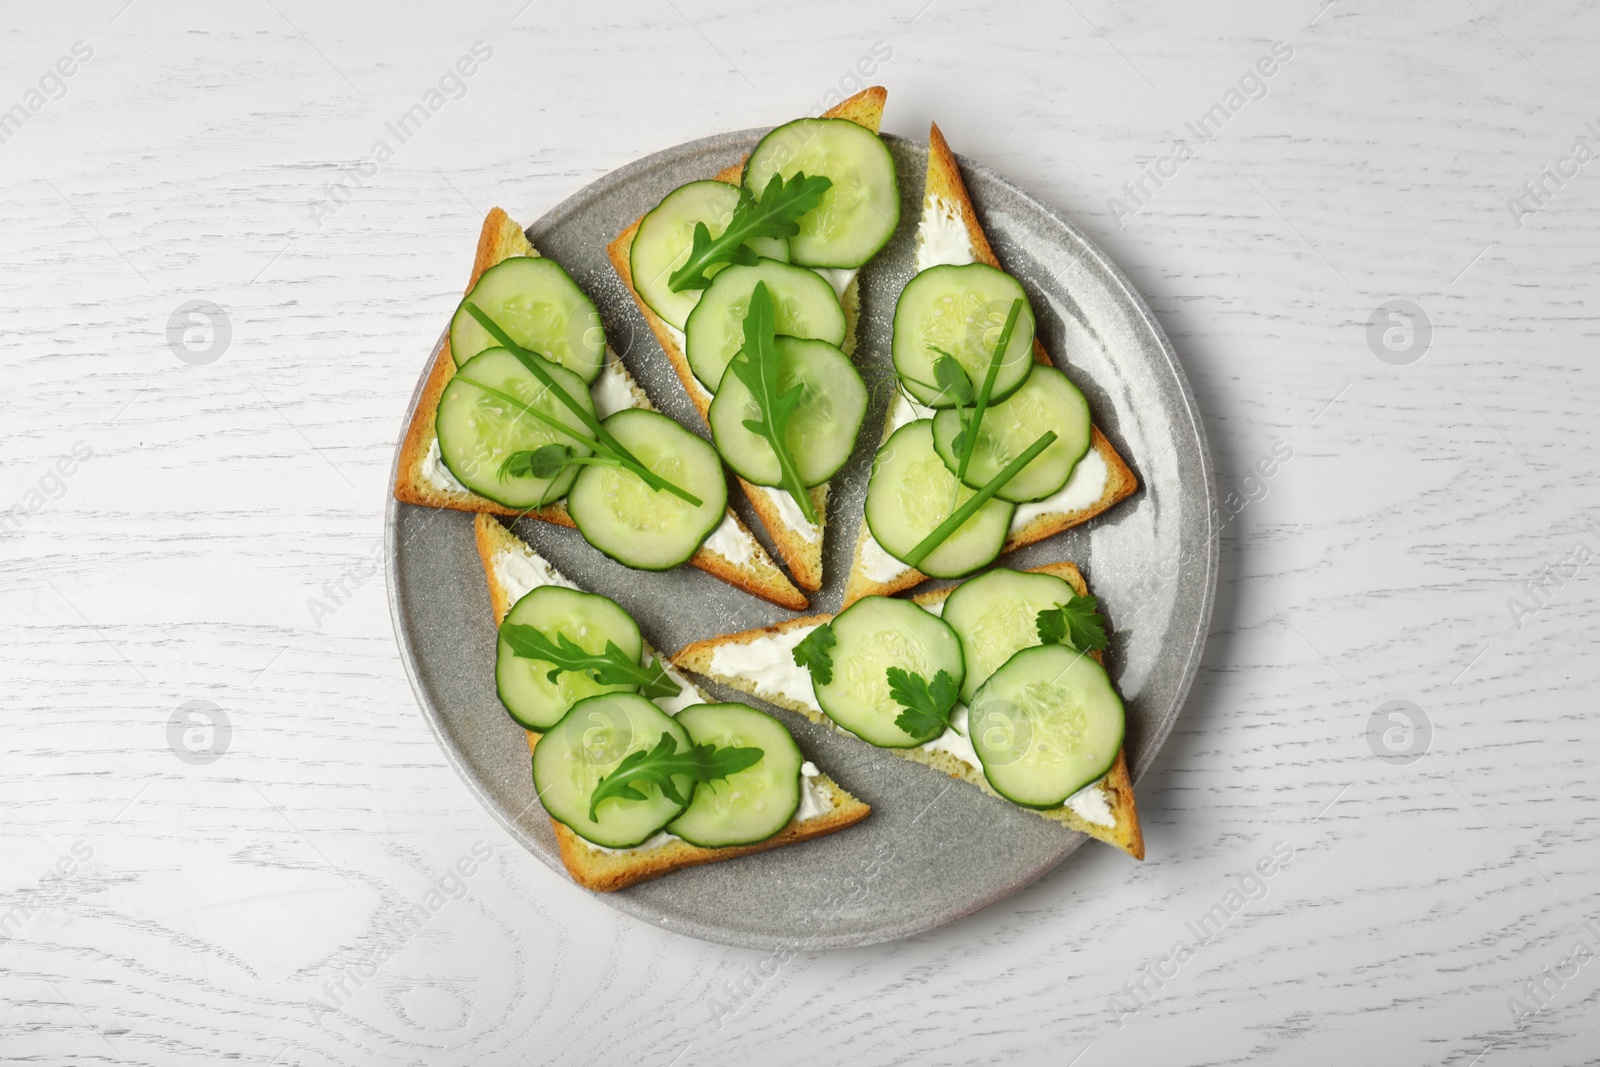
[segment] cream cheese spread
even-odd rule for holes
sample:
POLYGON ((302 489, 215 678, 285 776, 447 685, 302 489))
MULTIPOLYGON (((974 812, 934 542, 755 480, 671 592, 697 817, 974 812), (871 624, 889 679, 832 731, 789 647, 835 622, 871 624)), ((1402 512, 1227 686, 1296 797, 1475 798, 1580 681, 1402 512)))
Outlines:
POLYGON ((584 844, 591 849, 608 854, 629 854, 655 850, 682 839, 667 831, 662 830, 639 845, 628 848, 612 848, 584 840, 584 844))
POLYGON ((769 500, 777 511, 783 524, 808 543, 815 543, 822 538, 822 527, 808 522, 788 490, 779 487, 755 486, 754 488, 769 500))
POLYGON ((1085 509, 1099 501, 1103 494, 1109 477, 1109 469, 1103 456, 1091 447, 1074 469, 1066 484, 1055 493, 1041 500, 1017 505, 1009 529, 1016 531, 1043 515, 1071 513, 1085 509))
POLYGON ((778 633, 758 637, 743 643, 722 645, 714 651, 709 669, 711 674, 748 679, 754 684, 756 696, 768 699, 780 697, 820 711, 809 671, 793 663, 793 650, 816 626, 794 626, 778 633))
POLYGON ((597 417, 602 419, 621 410, 648 406, 648 401, 641 395, 617 357, 608 351, 608 357, 601 373, 590 386, 597 417))
POLYGON ((857 276, 860 268, 839 268, 813 267, 812 270, 828 282, 842 303, 846 291, 857 276))
POLYGON ((864 534, 861 547, 860 564, 862 573, 868 580, 880 584, 888 584, 912 569, 903 562, 889 554, 875 539, 864 525, 864 534))
POLYGON ((964 265, 974 261, 971 240, 964 220, 962 207, 959 202, 947 201, 937 195, 925 198, 921 220, 917 233, 916 266, 918 272, 940 265, 964 265))
POLYGON ((437 491, 444 492, 469 493, 470 491, 455 478, 443 463, 438 439, 435 435, 430 441, 428 450, 418 465, 419 474, 428 485, 437 491))
POLYGON ((493 573, 498 584, 507 592, 510 602, 514 604, 533 589, 547 585, 552 585, 576 589, 574 585, 539 556, 508 549, 496 553, 492 561, 493 573))
POLYGON ((801 767, 800 804, 792 821, 801 822, 814 818, 832 809, 834 804, 831 792, 818 781, 820 772, 813 762, 807 761, 801 767))
MULTIPOLYGON (((663 668, 667 676, 680 687, 680 691, 676 696, 655 698, 653 702, 669 715, 675 716, 688 707, 708 702, 706 696, 689 680, 663 659, 663 668)), ((647 644, 644 649, 644 654, 647 659, 655 654, 647 644)))
POLYGON ((752 535, 741 527, 731 513, 724 516, 723 520, 706 540, 702 547, 723 557, 736 566, 743 566, 753 558, 756 544, 752 535))
POLYGON ((1090 824, 1103 827, 1116 826, 1116 820, 1107 800, 1102 779, 1075 794, 1066 801, 1066 806, 1090 824))
POLYGON ((966 733, 968 728, 968 709, 963 705, 958 704, 953 710, 951 716, 951 728, 946 730, 942 735, 920 746, 922 751, 947 753, 965 762, 976 769, 981 769, 981 763, 966 733))

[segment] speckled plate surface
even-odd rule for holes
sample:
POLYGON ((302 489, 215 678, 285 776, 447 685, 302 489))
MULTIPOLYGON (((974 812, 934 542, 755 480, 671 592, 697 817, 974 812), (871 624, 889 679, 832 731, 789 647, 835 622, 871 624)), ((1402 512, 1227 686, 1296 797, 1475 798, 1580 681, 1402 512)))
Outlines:
MULTIPOLYGON (((1066 559, 1081 565, 1114 631, 1108 664, 1128 704, 1128 757, 1136 781, 1150 765, 1180 711, 1203 650, 1218 574, 1211 467, 1197 407, 1170 344, 1129 281, 1071 224, 994 173, 963 160, 963 173, 998 257, 1028 290, 1046 349, 1089 397, 1095 420, 1140 477, 1141 491, 1094 521, 1005 558, 1016 567, 1066 559)), ((820 840, 682 872, 601 898, 617 909, 664 928, 709 940, 748 947, 814 949, 863 945, 900 938, 952 922, 1004 898, 1038 878, 1088 840, 951 779, 785 712, 776 713, 791 726, 807 756, 875 809, 864 824, 820 840)), ((399 504, 390 499, 387 515, 387 581, 398 644, 422 709, 453 765, 494 816, 555 874, 549 892, 570 892, 548 820, 534 798, 525 739, 497 702, 493 681, 494 631, 485 581, 473 543, 471 515, 399 504)), ((736 162, 766 131, 743 131, 700 140, 647 157, 604 177, 547 213, 528 231, 538 249, 562 263, 599 305, 611 343, 663 411, 704 431, 671 368, 605 257, 605 244, 670 190, 736 162)), ((863 270, 858 359, 874 393, 861 443, 830 497, 825 588, 813 598, 814 610, 836 611, 850 562, 872 455, 890 397, 889 342, 894 301, 913 271, 913 234, 920 212, 926 145, 886 136, 897 163, 903 202, 901 227, 887 248, 863 270)), ((575 582, 621 602, 655 646, 671 652, 696 639, 793 617, 694 569, 643 575, 606 560, 573 532, 524 519, 515 529, 575 582)), ((466 236, 461 257, 447 268, 466 271, 466 236)))

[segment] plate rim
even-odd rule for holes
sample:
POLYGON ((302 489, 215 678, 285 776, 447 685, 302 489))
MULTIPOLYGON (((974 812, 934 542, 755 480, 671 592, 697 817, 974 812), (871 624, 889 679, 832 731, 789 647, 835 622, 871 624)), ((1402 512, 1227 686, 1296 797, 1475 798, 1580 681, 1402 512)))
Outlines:
MULTIPOLYGON (((962 174, 980 173, 1060 226, 1110 280, 1139 323, 1156 341, 1164 364, 1174 380, 1188 430, 1192 432, 1205 491, 1205 570, 1194 634, 1190 638, 1173 698, 1151 733, 1145 755, 1129 768, 1135 786, 1155 762, 1186 706, 1208 641, 1220 573, 1216 473, 1199 405, 1177 353, 1143 295, 1101 247, 1059 211, 984 164, 956 154, 962 174)), ((425 360, 401 421, 385 486, 386 504, 384 511, 385 585, 392 631, 416 704, 446 759, 481 807, 532 856, 574 886, 558 856, 547 856, 524 829, 490 796, 450 736, 424 687, 400 607, 397 541, 400 501, 393 495, 406 435, 448 333, 446 325, 425 360)), ((869 934, 820 935, 804 939, 761 937, 684 920, 624 893, 597 894, 612 908, 659 928, 710 942, 745 948, 823 950, 866 946, 898 940, 957 922, 1017 893, 1054 869, 1091 838, 1075 832, 1058 852, 1005 885, 949 913, 878 928, 869 934)), ((726 142, 758 138, 770 128, 758 127, 715 134, 674 145, 632 161, 592 181, 554 205, 523 229, 534 242, 538 232, 643 171, 654 169, 726 142)), ((882 132, 883 139, 926 152, 927 142, 882 132)))

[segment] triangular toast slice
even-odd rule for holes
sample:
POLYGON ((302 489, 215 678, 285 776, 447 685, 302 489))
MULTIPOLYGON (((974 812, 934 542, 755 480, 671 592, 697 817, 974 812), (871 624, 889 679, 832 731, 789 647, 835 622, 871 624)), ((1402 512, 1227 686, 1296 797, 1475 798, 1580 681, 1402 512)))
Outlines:
MULTIPOLYGON (((740 485, 797 585, 803 590, 820 590, 823 578, 822 553, 828 485, 812 488, 811 496, 820 523, 812 528, 785 490, 753 485, 740 477, 740 485)), ((679 376, 685 391, 704 419, 707 415, 712 396, 695 377, 684 352, 682 333, 656 315, 634 287, 631 271, 631 249, 641 218, 628 227, 608 246, 608 257, 679 376)), ((824 118, 846 118, 876 133, 880 129, 886 89, 872 86, 823 113, 824 118)), ((846 287, 841 297, 847 325, 843 351, 853 354, 859 309, 859 277, 846 287)), ((743 160, 713 176, 717 180, 736 185, 742 180, 743 160)))
MULTIPOLYGON (((931 125, 922 216, 917 233, 917 267, 919 271, 940 262, 981 262, 1003 270, 982 228, 955 159, 937 125, 931 125), (933 252, 948 247, 944 239, 930 245, 928 237, 935 228, 948 234, 953 223, 964 229, 968 240, 967 258, 948 259, 933 252)), ((1019 505, 1002 552, 1030 545, 1086 521, 1136 492, 1137 478, 1097 426, 1091 428, 1091 450, 1079 464, 1065 487, 1053 497, 1037 503, 1019 505)), ((877 544, 865 522, 860 527, 853 563, 844 594, 843 607, 866 595, 885 595, 915 587, 927 576, 893 558, 877 544)), ((896 395, 886 423, 883 441, 901 424, 929 414, 901 393, 896 395)), ((1050 358, 1036 336, 1033 355, 1039 364, 1051 365, 1050 358)))
MULTIPOLYGON (((704 640, 687 646, 673 657, 674 665, 786 709, 795 711, 823 725, 833 725, 817 705, 808 672, 792 664, 792 648, 812 629, 831 620, 833 615, 819 614, 782 622, 768 627, 704 640), (760 661, 772 661, 756 678, 747 673, 733 674, 715 669, 718 649, 762 644, 760 661)), ((1073 797, 1063 806, 1035 813, 1116 847, 1137 859, 1144 859, 1144 843, 1124 752, 1120 752, 1112 769, 1103 779, 1073 797)), ((997 798, 979 766, 945 747, 885 750, 969 782, 997 798)), ((1087 595, 1088 589, 1077 567, 1068 561, 1028 569, 1065 579, 1079 595, 1087 595)), ((952 589, 942 589, 912 597, 919 605, 938 611, 952 589)), ((1103 663, 1102 653, 1094 652, 1095 659, 1103 663)))
MULTIPOLYGON (((424 506, 511 516, 526 514, 564 527, 574 526, 563 502, 524 512, 503 506, 473 493, 458 484, 440 460, 435 425, 437 409, 442 393, 456 369, 447 338, 431 369, 415 413, 402 442, 394 493, 397 501, 424 506)), ((785 608, 801 611, 809 603, 730 508, 722 526, 713 537, 729 551, 703 545, 689 563, 728 583, 785 608)), ((516 255, 538 256, 522 229, 497 207, 485 216, 467 292, 486 269, 516 255)), ((605 365, 593 388, 598 413, 602 418, 619 409, 635 407, 654 409, 648 397, 616 355, 608 347, 605 365)))
MULTIPOLYGON (((672 836, 663 843, 624 850, 612 850, 593 846, 557 820, 551 820, 564 865, 576 883, 595 891, 613 891, 684 868, 731 859, 831 834, 863 820, 871 809, 821 772, 807 778, 806 788, 812 790, 823 810, 793 822, 773 837, 753 845, 711 849, 698 847, 672 836)), ((509 583, 526 582, 528 573, 539 576, 544 582, 573 586, 530 547, 497 520, 481 512, 475 518, 475 539, 487 580, 495 623, 497 628, 525 589, 515 588, 509 583)), ((669 666, 668 671, 678 683, 707 704, 714 701, 669 666)), ((529 751, 535 748, 541 734, 527 731, 529 751)), ((656 655, 647 642, 643 655, 648 659, 656 655)))

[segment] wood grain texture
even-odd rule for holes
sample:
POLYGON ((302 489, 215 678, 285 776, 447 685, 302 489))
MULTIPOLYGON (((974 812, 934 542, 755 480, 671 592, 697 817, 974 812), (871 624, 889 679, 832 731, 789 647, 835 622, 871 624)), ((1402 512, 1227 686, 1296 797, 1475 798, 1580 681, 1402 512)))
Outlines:
POLYGON ((0 545, 0 672, 7 708, 0 748, 0 916, 32 909, 0 942, 0 1062, 163 1064, 729 1064, 765 1063, 1564 1064, 1593 1059, 1600 964, 1588 962, 1519 1030, 1505 1005, 1600 923, 1595 774, 1596 588, 1585 569, 1518 626, 1506 604, 1600 519, 1593 283, 1600 261, 1600 163, 1589 163, 1518 227, 1505 202, 1600 120, 1595 8, 1569 0, 1523 4, 977 4, 963 0, 757 9, 684 0, 672 6, 213 4, 112 0, 89 7, 25 6, 8 17, 0 106, 18 102, 78 40, 94 53, 0 150, 8 213, 0 240, 0 507, 41 502, 0 545), (692 138, 820 110, 857 77, 889 86, 885 130, 920 139, 934 119, 954 143, 1060 210, 1106 249, 1150 302, 1181 355, 1205 416, 1223 493, 1254 496, 1225 527, 1215 629, 1188 708, 1139 792, 1148 863, 1090 847, 1022 893, 950 928, 885 947, 783 958, 698 943, 621 917, 513 847, 449 769, 414 704, 390 631, 376 545, 404 405, 456 296, 481 216, 494 203, 527 220, 630 159, 692 138), (1294 56, 1130 218, 1107 206, 1278 41, 1294 56), (1279 841, 1295 852, 1252 900, 1121 1023, 1108 1005, 1279 841), (1397 296, 1424 306, 1433 348, 1409 367, 1379 362, 1364 339, 1372 309, 1397 296), (1429 755, 1402 768, 1371 755, 1367 718, 1394 697, 1420 704, 1435 728, 1429 755), (234 725, 230 748, 209 766, 182 763, 167 746, 168 717, 195 698, 220 705, 234 725), (213 364, 181 363, 166 344, 169 315, 197 298, 225 308, 232 344, 213 364), (481 39, 494 53, 404 145, 386 130, 481 39), (311 207, 383 137, 395 153, 318 220, 311 207), (307 1001, 387 952, 339 1011, 315 1016, 307 1001), (1294 454, 1261 483, 1244 481, 1281 440, 1294 454), (429 918, 381 950, 386 931, 419 902, 429 918), (50 466, 80 440, 94 455, 59 480, 50 466), (866 77, 851 73, 878 41, 893 54, 866 77), (491 858, 451 879, 479 841, 491 858))

